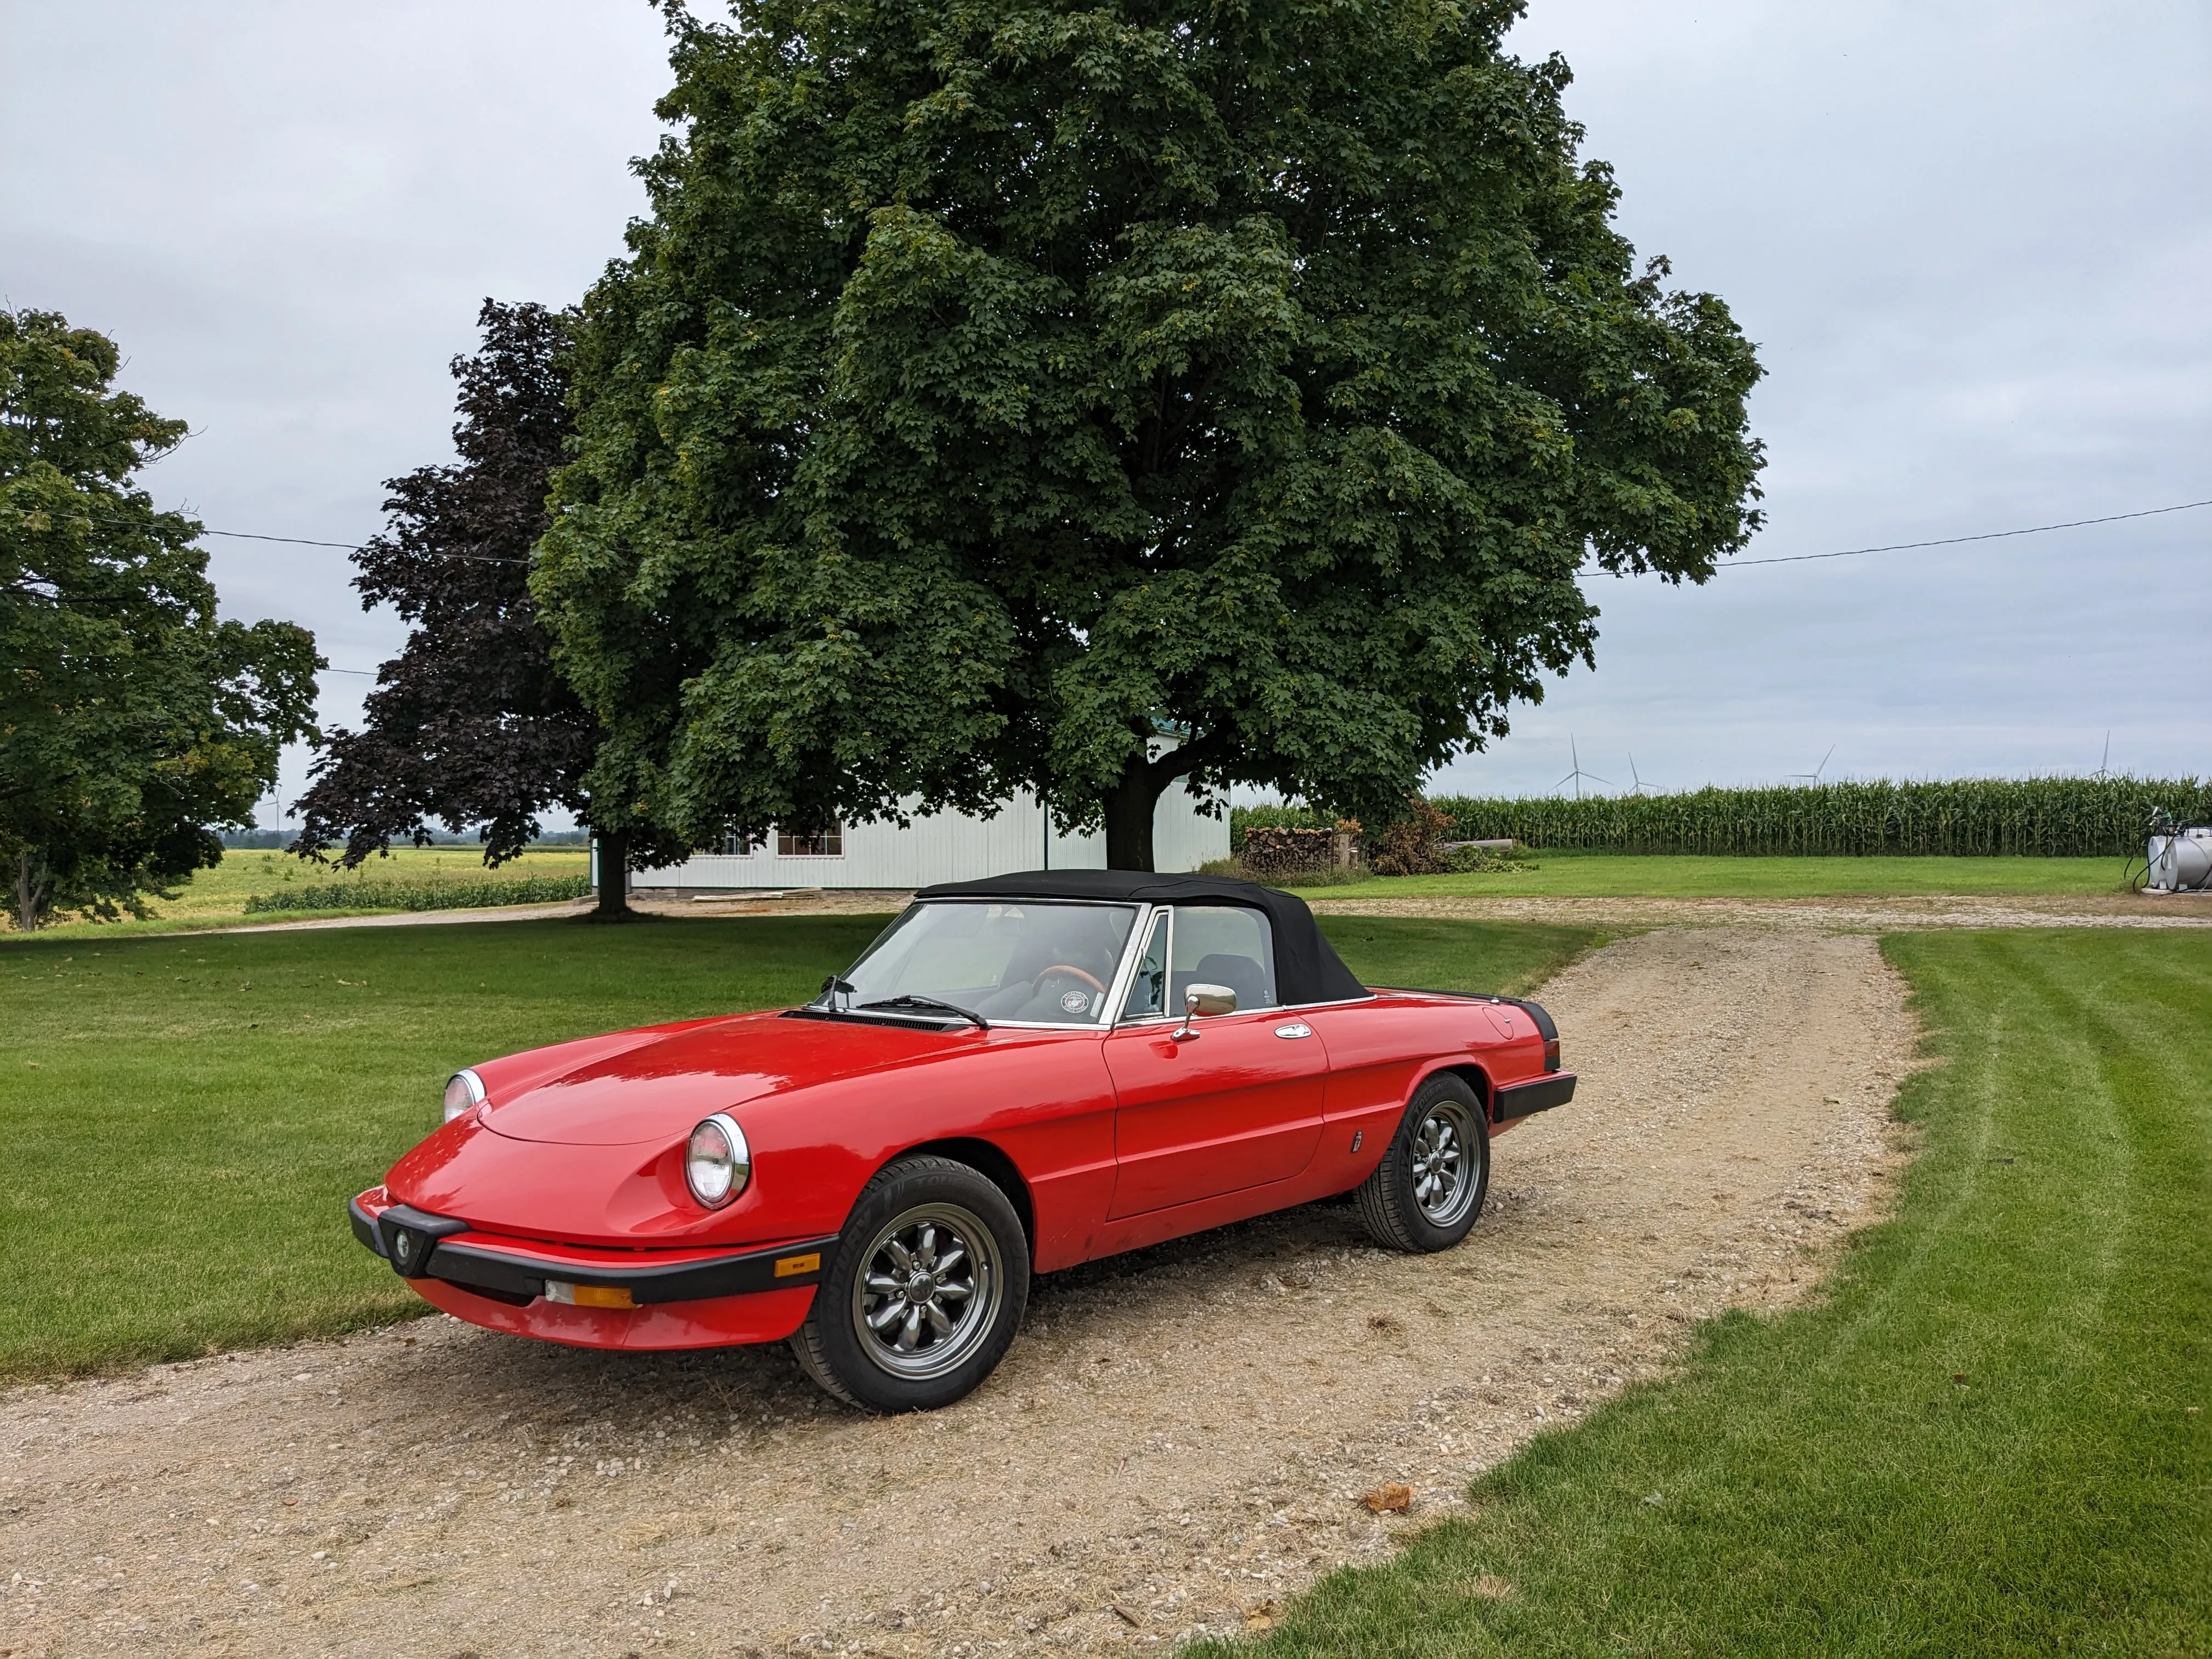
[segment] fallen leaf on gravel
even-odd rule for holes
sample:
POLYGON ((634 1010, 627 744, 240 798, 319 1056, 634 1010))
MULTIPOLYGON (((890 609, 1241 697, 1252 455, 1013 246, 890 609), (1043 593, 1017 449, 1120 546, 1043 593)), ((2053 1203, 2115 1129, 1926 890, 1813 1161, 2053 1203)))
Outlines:
POLYGON ((1108 1610, 1132 1628, 1139 1628, 1139 1621, 1136 1617, 1117 1604, 1110 1604, 1108 1610))
POLYGON ((1405 1512, 1409 1510, 1413 1494, 1411 1488, 1404 1484, 1393 1482, 1382 1485, 1364 1494, 1361 1501, 1371 1511, 1378 1514, 1385 1512, 1405 1512))
POLYGON ((1244 1610, 1244 1622, 1247 1629, 1255 1631, 1270 1628, 1275 1623, 1276 1604, 1272 1600, 1262 1601, 1244 1610))

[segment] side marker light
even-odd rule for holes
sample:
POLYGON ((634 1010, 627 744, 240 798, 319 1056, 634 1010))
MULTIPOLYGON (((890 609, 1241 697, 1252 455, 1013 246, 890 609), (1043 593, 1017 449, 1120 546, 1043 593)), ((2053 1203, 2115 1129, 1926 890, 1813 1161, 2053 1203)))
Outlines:
POLYGON ((629 1287, 581 1285, 548 1279, 545 1287, 545 1300, 566 1305, 619 1309, 631 1309, 637 1306, 629 1287))
POLYGON ((775 1277, 781 1278, 811 1273, 820 1270, 821 1256, 818 1251, 776 1259, 774 1267, 775 1277))

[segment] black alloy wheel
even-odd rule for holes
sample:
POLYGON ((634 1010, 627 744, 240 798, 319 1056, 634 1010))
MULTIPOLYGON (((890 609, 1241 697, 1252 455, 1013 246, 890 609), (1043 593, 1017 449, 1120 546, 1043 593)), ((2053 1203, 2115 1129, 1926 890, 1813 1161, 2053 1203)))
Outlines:
POLYGON ((884 1413, 938 1408, 965 1396, 991 1375, 1010 1346, 1025 1305, 1030 1278, 1029 1241, 1012 1204, 997 1184, 969 1165, 940 1156, 918 1155, 897 1160, 878 1173, 858 1199, 821 1280, 807 1319, 790 1342, 803 1370, 826 1391, 852 1405, 884 1413))

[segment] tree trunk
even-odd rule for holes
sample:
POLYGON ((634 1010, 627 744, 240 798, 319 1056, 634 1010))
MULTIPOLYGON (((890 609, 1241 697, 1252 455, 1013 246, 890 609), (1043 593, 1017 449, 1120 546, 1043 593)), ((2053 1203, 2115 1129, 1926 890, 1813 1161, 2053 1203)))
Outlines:
POLYGON ((50 895, 50 875, 45 860, 35 852, 28 849, 21 854, 15 878, 14 905, 18 929, 26 933, 33 933, 46 917, 50 895))
POLYGON ((1173 775, 1142 757, 1132 762, 1106 800, 1107 866, 1111 869, 1151 872, 1154 869, 1153 828, 1156 803, 1173 775))
POLYGON ((622 831, 593 831, 598 850, 598 887, 592 920, 601 921, 625 921, 634 920, 636 915, 628 907, 629 835, 622 831))

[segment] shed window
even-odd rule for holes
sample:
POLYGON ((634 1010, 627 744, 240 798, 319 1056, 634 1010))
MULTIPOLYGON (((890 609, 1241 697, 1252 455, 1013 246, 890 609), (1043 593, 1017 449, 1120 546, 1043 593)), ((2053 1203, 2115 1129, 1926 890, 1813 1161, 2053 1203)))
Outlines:
POLYGON ((778 855, 785 857, 839 857, 842 855, 842 825, 834 823, 824 830, 812 833, 779 832, 776 838, 778 855))

